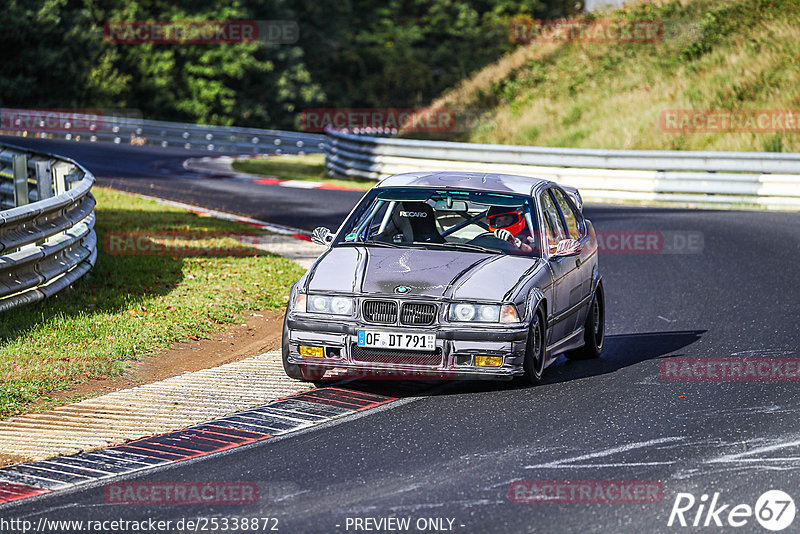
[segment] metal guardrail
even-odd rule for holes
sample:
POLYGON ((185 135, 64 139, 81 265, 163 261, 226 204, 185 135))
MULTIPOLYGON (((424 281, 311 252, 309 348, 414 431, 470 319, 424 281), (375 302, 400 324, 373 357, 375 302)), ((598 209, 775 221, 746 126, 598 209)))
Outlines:
POLYGON ((294 154, 319 153, 323 151, 324 135, 289 131, 249 128, 204 125, 147 120, 135 117, 114 116, 98 114, 84 114, 59 111, 10 109, 0 109, 0 131, 11 134, 24 135, 44 134, 48 137, 84 142, 108 142, 118 144, 144 145, 241 154, 294 154))
POLYGON ((610 201, 627 200, 714 204, 743 204, 779 209, 800 209, 800 154, 788 153, 612 150, 555 148, 444 142, 371 137, 333 130, 327 130, 326 167, 330 174, 379 180, 391 175, 406 172, 447 170, 514 174, 536 176, 579 188, 584 199, 592 201, 610 201))
POLYGON ((95 218, 94 211, 95 201, 90 192, 95 177, 78 164, 66 158, 34 152, 11 145, 0 144, 0 185, 2 209, 0 213, 0 312, 49 297, 68 287, 94 267, 97 255, 97 242, 94 230, 95 218))

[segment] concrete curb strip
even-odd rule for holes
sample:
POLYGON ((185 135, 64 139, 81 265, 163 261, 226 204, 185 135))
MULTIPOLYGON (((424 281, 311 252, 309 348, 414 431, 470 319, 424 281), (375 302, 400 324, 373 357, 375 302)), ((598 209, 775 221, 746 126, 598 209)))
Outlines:
POLYGON ((0 451, 34 460, 40 460, 54 456, 79 452, 174 430, 242 410, 262 405, 266 402, 307 390, 310 385, 287 378, 281 364, 279 351, 272 351, 254 357, 212 368, 176 376, 162 381, 112 393, 65 406, 40 414, 25 415, 0 422, 0 451))
MULTIPOLYGON (((296 394, 264 405, 228 415, 181 430, 136 440, 108 448, 56 458, 46 459, 0 469, 0 505, 14 501, 146 469, 163 464, 195 458, 282 435, 390 402, 396 398, 353 390, 331 387, 296 394)), ((299 386, 308 387, 301 383, 295 383, 299 386)))

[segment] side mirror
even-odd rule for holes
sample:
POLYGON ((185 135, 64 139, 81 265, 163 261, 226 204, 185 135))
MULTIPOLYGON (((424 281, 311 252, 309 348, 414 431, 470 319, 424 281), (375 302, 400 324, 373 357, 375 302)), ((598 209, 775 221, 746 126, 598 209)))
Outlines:
POLYGON ((557 245, 554 252, 550 252, 552 257, 563 257, 574 256, 580 254, 582 250, 582 246, 579 241, 572 239, 562 239, 557 245))
POLYGON ((323 246, 328 246, 333 240, 334 236, 328 228, 322 227, 318 227, 313 230, 311 237, 311 241, 315 244, 323 246))

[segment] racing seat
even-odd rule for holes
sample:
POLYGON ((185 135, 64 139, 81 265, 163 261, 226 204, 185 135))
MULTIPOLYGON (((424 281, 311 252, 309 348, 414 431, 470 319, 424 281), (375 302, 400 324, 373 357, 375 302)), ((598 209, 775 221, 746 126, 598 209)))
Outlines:
POLYGON ((445 238, 440 234, 436 226, 435 213, 431 206, 423 202, 398 202, 393 208, 389 223, 385 230, 373 237, 377 241, 396 243, 409 243, 415 241, 419 242, 442 243, 446 242, 445 238))
POLYGON ((392 215, 392 220, 403 233, 405 241, 427 242, 434 243, 445 243, 446 241, 439 232, 436 226, 435 212, 431 206, 424 202, 404 202, 399 204, 397 208, 392 215))

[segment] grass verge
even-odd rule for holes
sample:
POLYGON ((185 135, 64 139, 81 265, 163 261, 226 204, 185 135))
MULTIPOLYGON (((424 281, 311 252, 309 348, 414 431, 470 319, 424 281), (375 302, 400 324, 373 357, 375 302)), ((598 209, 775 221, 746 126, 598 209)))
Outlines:
POLYGON ((328 177, 325 168, 325 156, 321 154, 310 154, 301 156, 288 155, 284 156, 272 156, 264 158, 234 161, 233 168, 238 171, 282 179, 323 182, 332 185, 362 190, 368 190, 377 183, 375 181, 360 179, 337 179, 328 177))
MULTIPOLYGON (((203 217, 153 201, 107 189, 95 188, 98 244, 98 258, 95 268, 71 290, 48 301, 0 314, 0 418, 31 411, 31 404, 47 405, 48 393, 92 378, 104 378, 122 373, 128 361, 162 350, 178 340, 203 338, 231 323, 240 322, 247 310, 264 309, 280 310, 284 307, 291 285, 304 271, 291 261, 246 246, 230 235, 254 235, 254 229, 246 225, 203 217), (136 236, 174 233, 187 236, 192 256, 184 252, 154 255, 110 253, 107 238, 128 233, 136 236)), ((150 245, 161 238, 153 236, 150 245)))

